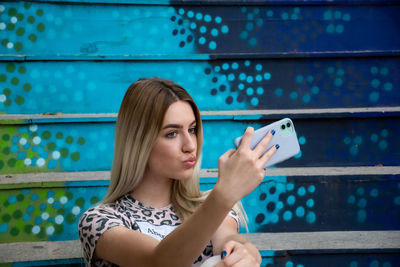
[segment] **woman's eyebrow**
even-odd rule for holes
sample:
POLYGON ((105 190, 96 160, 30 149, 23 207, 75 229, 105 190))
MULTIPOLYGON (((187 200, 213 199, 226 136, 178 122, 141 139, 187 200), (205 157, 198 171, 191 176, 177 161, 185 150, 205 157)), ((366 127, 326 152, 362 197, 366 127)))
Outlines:
MULTIPOLYGON (((183 128, 183 125, 179 124, 169 124, 165 125, 162 129, 174 128, 177 129, 183 128)), ((196 120, 195 120, 189 125, 192 126, 194 124, 196 124, 196 120)))

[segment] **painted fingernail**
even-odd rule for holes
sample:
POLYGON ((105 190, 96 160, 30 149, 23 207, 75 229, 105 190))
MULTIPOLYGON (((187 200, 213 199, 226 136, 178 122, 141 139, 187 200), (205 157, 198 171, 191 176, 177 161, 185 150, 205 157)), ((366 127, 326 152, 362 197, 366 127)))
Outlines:
POLYGON ((276 149, 279 149, 280 145, 279 147, 279 144, 277 144, 275 145, 276 149))
POLYGON ((271 134, 274 135, 275 134, 275 130, 271 130, 271 134))
POLYGON ((223 259, 227 256, 227 252, 226 251, 222 251, 221 255, 221 259, 223 259))

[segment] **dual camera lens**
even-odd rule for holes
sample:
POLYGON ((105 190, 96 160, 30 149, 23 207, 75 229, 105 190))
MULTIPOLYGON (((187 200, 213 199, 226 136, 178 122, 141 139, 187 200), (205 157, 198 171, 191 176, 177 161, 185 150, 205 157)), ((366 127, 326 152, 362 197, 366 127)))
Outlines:
POLYGON ((281 129, 284 130, 287 126, 287 128, 291 127, 291 124, 288 122, 285 127, 285 124, 283 124, 281 125, 281 129))

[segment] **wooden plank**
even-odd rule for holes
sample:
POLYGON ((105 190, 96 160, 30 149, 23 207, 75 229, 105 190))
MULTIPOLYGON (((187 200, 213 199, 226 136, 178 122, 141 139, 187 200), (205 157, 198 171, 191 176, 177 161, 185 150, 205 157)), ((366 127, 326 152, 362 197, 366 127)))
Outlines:
POLYGON ((400 40, 397 29, 400 19, 397 15, 400 9, 400 5, 300 5, 226 6, 204 5, 192 6, 136 5, 116 5, 110 14, 108 5, 83 5, 71 4, 7 2, 3 4, 4 10, 4 21, 8 21, 18 13, 29 19, 15 21, 15 25, 4 24, 0 33, 1 44, 0 55, 18 55, 32 58, 36 57, 57 60, 59 55, 75 56, 88 55, 106 56, 125 55, 131 58, 150 56, 160 58, 173 55, 186 56, 201 54, 208 56, 222 58, 285 55, 306 57, 323 56, 369 54, 388 55, 399 54, 400 40))
MULTIPOLYGON (((274 168, 266 169, 266 181, 269 177, 280 176, 340 176, 363 175, 400 175, 400 167, 396 166, 384 166, 380 167, 310 167, 274 168)), ((39 173, 11 174, 4 174, 0 175, 0 185, 7 185, 32 183, 55 182, 87 181, 110 180, 110 171, 97 171, 95 172, 61 172, 39 173)), ((216 178, 218 175, 218 169, 200 169, 200 178, 216 178)))
MULTIPOLYGON (((371 249, 375 250, 392 249, 400 249, 400 231, 346 231, 344 232, 336 232, 276 233, 246 234, 249 241, 255 244, 259 250, 275 251, 308 250, 366 250, 371 249)), ((79 240, 72 240, 70 241, 29 242, 24 242, 0 244, 0 263, 9 262, 31 261, 61 259, 74 259, 83 257, 79 240)))
MULTIPOLYGON (((112 162, 115 126, 114 122, 99 122, 95 123, 62 123, 19 125, 0 125, 1 146, 0 173, 7 174, 37 172, 87 171, 99 171, 110 170, 112 162)), ((294 122, 301 148, 301 152, 293 158, 278 165, 278 167, 316 167, 384 166, 399 166, 400 139, 396 138, 400 135, 400 125, 398 117, 379 117, 375 118, 344 118, 328 119, 324 118, 304 119, 295 119, 294 122)), ((233 148, 233 140, 244 133, 247 126, 251 126, 256 129, 273 121, 260 117, 249 120, 204 120, 204 141, 202 163, 202 169, 212 169, 217 167, 218 158, 227 150, 233 148)))
POLYGON ((90 114, 117 113, 124 94, 131 83, 142 77, 150 77, 157 76, 173 80, 182 85, 192 96, 202 111, 222 111, 227 112, 239 110, 265 110, 281 114, 285 112, 338 113, 372 111, 376 111, 400 107, 400 57, 387 57, 381 58, 367 57, 358 59, 350 58, 307 60, 303 59, 277 60, 265 59, 255 60, 251 59, 199 61, 169 61, 121 62, 51 62, 0 62, 0 84, 4 88, 0 93, 0 112, 11 114, 90 114))

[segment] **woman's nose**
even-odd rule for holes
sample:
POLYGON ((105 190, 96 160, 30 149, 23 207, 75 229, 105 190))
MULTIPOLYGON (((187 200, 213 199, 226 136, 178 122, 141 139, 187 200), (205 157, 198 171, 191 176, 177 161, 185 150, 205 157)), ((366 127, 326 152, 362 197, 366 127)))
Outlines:
POLYGON ((197 139, 196 136, 194 136, 188 133, 184 137, 182 148, 183 152, 193 152, 196 148, 197 143, 197 139))

